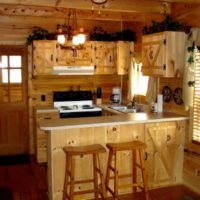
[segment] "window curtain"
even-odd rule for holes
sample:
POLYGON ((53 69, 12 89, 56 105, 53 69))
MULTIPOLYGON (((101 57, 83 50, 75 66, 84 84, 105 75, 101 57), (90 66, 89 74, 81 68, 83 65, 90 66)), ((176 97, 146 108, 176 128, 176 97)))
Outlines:
POLYGON ((129 102, 132 102, 136 96, 137 95, 139 80, 139 75, 140 69, 139 67, 140 59, 133 57, 132 56, 131 61, 130 65, 132 65, 129 68, 129 73, 128 90, 128 94, 127 98, 129 102))
POLYGON ((194 50, 196 46, 200 46, 200 28, 192 28, 189 33, 188 36, 186 43, 186 48, 185 53, 186 51, 184 71, 183 82, 183 99, 185 107, 185 110, 189 110, 192 106, 193 108, 193 102, 194 84, 194 77, 195 63, 194 54, 194 50))
POLYGON ((148 84, 148 86, 146 96, 146 100, 150 106, 152 103, 155 103, 157 96, 158 93, 157 88, 158 88, 157 83, 157 78, 155 77, 149 77, 148 84))

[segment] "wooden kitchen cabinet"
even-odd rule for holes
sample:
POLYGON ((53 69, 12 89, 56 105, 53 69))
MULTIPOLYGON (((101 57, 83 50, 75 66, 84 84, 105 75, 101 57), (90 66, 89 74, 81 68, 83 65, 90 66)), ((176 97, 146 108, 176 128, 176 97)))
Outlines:
POLYGON ((181 121, 175 122, 150 123, 145 125, 145 142, 147 146, 146 155, 146 164, 148 176, 148 182, 149 186, 154 188, 160 186, 178 184, 182 182, 182 173, 183 167, 184 145, 184 140, 185 122, 181 121))
POLYGON ((47 161, 47 135, 45 132, 38 128, 38 123, 42 121, 43 120, 48 120, 55 119, 59 118, 59 114, 58 111, 55 110, 54 112, 40 112, 38 113, 36 109, 34 112, 34 135, 35 151, 36 159, 38 163, 48 162, 47 161))
POLYGON ((92 42, 87 42, 85 43, 83 48, 71 49, 72 45, 71 41, 68 42, 66 46, 69 48, 63 48, 58 44, 56 40, 38 40, 33 42, 33 74, 34 76, 39 75, 54 75, 53 66, 67 66, 65 65, 72 66, 92 66, 94 65, 93 58, 93 47, 92 42))
POLYGON ((142 71, 143 75, 155 76, 166 77, 181 77, 183 74, 183 69, 185 61, 185 49, 186 35, 184 32, 180 32, 166 31, 167 32, 162 32, 153 34, 145 35, 142 38, 142 71))
POLYGON ((51 40, 36 40, 34 41, 33 42, 33 74, 34 76, 39 75, 49 75, 53 73, 53 66, 55 65, 56 61, 56 47, 57 41, 51 40))
POLYGON ((70 41, 68 41, 66 46, 69 48, 61 48, 63 47, 58 44, 57 45, 56 65, 61 66, 87 66, 94 65, 93 58, 93 43, 89 41, 86 41, 83 47, 84 48, 79 48, 75 49, 71 48, 72 46, 72 42, 70 41))
POLYGON ((130 66, 131 59, 131 55, 133 51, 133 42, 126 42, 122 41, 116 42, 89 41, 86 41, 83 48, 72 49, 72 42, 68 41, 66 45, 67 48, 63 48, 58 44, 56 40, 37 40, 33 42, 33 76, 44 75, 54 75, 53 66, 95 66, 95 74, 116 74, 123 75, 128 73, 128 69, 130 66))
POLYGON ((118 41, 117 44, 117 74, 122 75, 128 74, 129 68, 131 65, 131 57, 133 56, 134 48, 134 44, 133 42, 123 41, 118 41))
POLYGON ((95 70, 95 74, 113 74, 117 73, 116 63, 117 55, 116 46, 116 42, 107 42, 99 41, 95 41, 93 42, 94 46, 94 60, 95 70))

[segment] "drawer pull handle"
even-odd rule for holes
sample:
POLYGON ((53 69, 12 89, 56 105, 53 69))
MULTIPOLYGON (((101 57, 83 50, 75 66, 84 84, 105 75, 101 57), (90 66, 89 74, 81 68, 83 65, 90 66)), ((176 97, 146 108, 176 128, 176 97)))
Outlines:
POLYGON ((148 153, 146 151, 144 154, 144 160, 147 160, 148 158, 148 153))

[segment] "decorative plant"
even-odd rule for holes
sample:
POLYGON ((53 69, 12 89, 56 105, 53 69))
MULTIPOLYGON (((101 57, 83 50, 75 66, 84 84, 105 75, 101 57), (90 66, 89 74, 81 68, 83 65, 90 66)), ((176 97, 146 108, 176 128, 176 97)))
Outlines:
POLYGON ((90 31, 89 38, 90 36, 89 40, 94 41, 116 41, 120 40, 125 41, 134 41, 136 40, 135 35, 135 34, 132 30, 128 29, 119 32, 109 33, 107 31, 103 30, 103 28, 99 26, 98 28, 96 25, 91 33, 90 31))
MULTIPOLYGON (((89 35, 89 40, 94 41, 116 41, 120 40, 125 41, 136 41, 135 34, 132 30, 128 29, 124 30, 119 32, 109 33, 101 28, 102 27, 97 27, 95 26, 93 30, 89 35)), ((29 45, 32 44, 33 40, 46 40, 44 39, 51 40, 55 40, 56 38, 56 33, 52 33, 47 31, 47 30, 40 27, 34 27, 33 33, 27 37, 27 42, 25 42, 29 45)), ((70 32, 72 31, 71 27, 69 27, 68 32, 72 33, 70 32)), ((60 25, 57 25, 57 29, 58 29, 60 25)))
POLYGON ((48 40, 52 40, 56 39, 56 34, 54 33, 48 32, 47 30, 40 27, 34 27, 33 33, 27 37, 27 41, 25 42, 29 45, 32 44, 33 40, 43 40, 47 39, 48 40))
POLYGON ((166 31, 183 31, 188 32, 190 28, 190 27, 186 25, 174 20, 168 15, 166 15, 166 18, 162 21, 160 22, 152 21, 152 25, 150 26, 145 26, 143 29, 143 35, 154 33, 166 31))

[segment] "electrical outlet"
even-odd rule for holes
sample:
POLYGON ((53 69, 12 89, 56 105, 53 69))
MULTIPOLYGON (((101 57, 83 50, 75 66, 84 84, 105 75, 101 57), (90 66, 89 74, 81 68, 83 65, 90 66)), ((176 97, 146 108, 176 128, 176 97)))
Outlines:
POLYGON ((46 101, 46 96, 45 95, 41 95, 41 101, 44 101, 42 102, 46 101))

